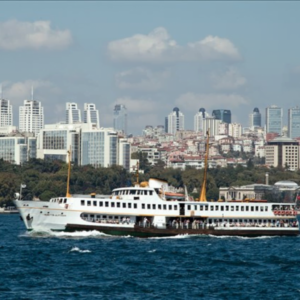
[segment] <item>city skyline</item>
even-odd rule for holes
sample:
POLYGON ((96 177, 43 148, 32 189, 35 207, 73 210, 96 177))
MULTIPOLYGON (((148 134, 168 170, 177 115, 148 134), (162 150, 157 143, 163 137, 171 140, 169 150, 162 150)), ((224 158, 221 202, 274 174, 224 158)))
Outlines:
MULTIPOLYGON (((282 107, 284 112, 283 125, 288 125, 288 109, 297 106, 300 98, 300 64, 298 56, 300 41, 295 38, 300 22, 297 13, 300 7, 299 2, 176 2, 160 2, 23 2, 1 2, 0 7, 0 39, 1 67, 0 83, 3 98, 9 100, 14 110, 13 115, 17 116, 17 109, 25 99, 30 99, 31 87, 34 86, 34 99, 43 103, 46 123, 60 122, 67 102, 76 103, 82 107, 84 103, 95 103, 101 118, 101 127, 112 127, 112 112, 115 104, 125 104, 129 115, 128 132, 138 136, 147 125, 163 125, 165 117, 173 107, 178 107, 186 117, 185 129, 193 129, 193 116, 202 106, 209 114, 214 109, 227 109, 232 111, 232 122, 241 123, 243 127, 248 127, 249 113, 257 106, 262 113, 270 104, 282 107)), ((18 125, 15 116, 13 125, 18 125)))

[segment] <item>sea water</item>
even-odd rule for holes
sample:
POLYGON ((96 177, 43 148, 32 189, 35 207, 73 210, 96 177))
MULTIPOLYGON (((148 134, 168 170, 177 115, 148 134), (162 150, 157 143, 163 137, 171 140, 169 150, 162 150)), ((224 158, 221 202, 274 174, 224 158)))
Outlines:
POLYGON ((97 232, 65 233, 39 232, 27 232, 18 215, 0 215, 0 272, 1 276, 0 299, 182 299, 300 299, 300 237, 264 237, 256 238, 216 237, 203 235, 191 236, 186 235, 169 238, 153 238, 145 239, 128 237, 113 237, 97 232))

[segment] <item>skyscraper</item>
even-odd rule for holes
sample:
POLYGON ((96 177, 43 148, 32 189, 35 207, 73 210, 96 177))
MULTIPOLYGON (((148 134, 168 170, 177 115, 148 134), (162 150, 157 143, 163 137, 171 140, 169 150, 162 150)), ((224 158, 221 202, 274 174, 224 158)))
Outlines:
POLYGON ((67 102, 66 105, 66 123, 68 124, 72 124, 76 123, 81 122, 81 112, 79 108, 78 110, 78 106, 77 103, 73 103, 67 102))
POLYGON ((175 107, 173 110, 173 112, 168 115, 168 133, 173 134, 174 134, 179 130, 184 130, 184 116, 182 112, 180 112, 179 108, 175 107))
POLYGON ((221 120, 223 122, 227 123, 231 123, 231 112, 232 111, 223 109, 219 109, 217 110, 213 110, 212 112, 212 116, 216 118, 215 119, 221 120))
POLYGON ((280 136, 282 133, 282 125, 283 109, 274 105, 270 106, 272 107, 267 107, 266 110, 266 133, 271 133, 269 132, 278 133, 280 136))
POLYGON ((37 135, 42 128, 43 130, 44 124, 44 113, 42 105, 41 107, 41 102, 34 100, 24 100, 24 106, 20 106, 19 109, 19 130, 22 132, 31 132, 37 135))
POLYGON ((296 107, 289 109, 288 110, 288 136, 291 138, 296 138, 300 137, 300 109, 297 105, 296 107))
POLYGON ((116 104, 114 110, 114 114, 113 125, 115 130, 123 132, 123 134, 127 135, 127 110, 125 106, 126 105, 119 104, 117 106, 116 104))
POLYGON ((2 99, 0 97, 0 127, 12 126, 13 124, 13 118, 12 105, 10 105, 10 100, 2 99))
POLYGON ((202 132, 203 130, 203 122, 206 117, 209 117, 209 115, 205 110, 204 108, 200 108, 199 110, 194 117, 194 131, 197 132, 202 132))
POLYGON ((249 114, 249 127, 253 129, 253 128, 257 127, 261 127, 261 113, 260 113, 258 108, 254 108, 253 112, 249 114))
POLYGON ((97 128, 99 128, 100 127, 99 112, 96 108, 95 104, 91 103, 84 103, 84 123, 92 123, 97 124, 97 128))

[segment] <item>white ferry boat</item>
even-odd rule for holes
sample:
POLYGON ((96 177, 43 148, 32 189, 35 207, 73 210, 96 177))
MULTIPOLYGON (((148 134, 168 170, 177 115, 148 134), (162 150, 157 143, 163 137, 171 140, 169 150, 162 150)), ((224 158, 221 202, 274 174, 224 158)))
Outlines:
MULTIPOLYGON (((70 162, 69 166, 67 190, 66 197, 58 197, 50 199, 50 201, 22 200, 21 193, 16 193, 14 202, 28 230, 43 231, 47 230, 58 231, 87 231, 96 230, 111 235, 128 235, 142 237, 149 237, 172 236, 183 234, 208 234, 220 236, 251 236, 298 235, 299 231, 295 203, 269 203, 262 200, 250 201, 206 202, 206 190, 207 156, 206 154, 204 178, 199 201, 195 201, 186 194, 179 194, 171 191, 166 181, 157 179, 151 179, 147 182, 138 183, 138 172, 137 176, 137 182, 134 187, 115 188, 110 196, 98 196, 94 194, 87 196, 71 196, 69 192, 70 162)), ((208 153, 208 140, 206 153, 208 153)))

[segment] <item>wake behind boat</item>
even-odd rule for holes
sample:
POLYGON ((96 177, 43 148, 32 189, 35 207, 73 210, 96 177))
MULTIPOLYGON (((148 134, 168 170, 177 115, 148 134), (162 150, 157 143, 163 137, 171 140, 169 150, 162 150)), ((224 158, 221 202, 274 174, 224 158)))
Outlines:
MULTIPOLYGON (((206 202, 206 189, 207 153, 205 159, 206 165, 201 193, 198 201, 191 200, 187 194, 179 194, 172 191, 166 181, 152 178, 147 182, 139 183, 137 174, 137 182, 134 187, 115 188, 110 196, 98 196, 94 194, 76 197, 69 194, 70 162, 69 166, 67 192, 66 197, 59 197, 53 198, 48 201, 22 200, 20 194, 16 193, 15 205, 19 211, 27 229, 39 231, 49 230, 58 231, 86 231, 95 230, 112 235, 127 235, 141 237, 154 237, 173 236, 181 234, 208 234, 220 236, 247 236, 251 237, 264 236, 299 235, 297 212, 293 203, 271 203, 264 201, 246 201, 206 202)), ((208 154, 208 140, 206 149, 208 154)))

